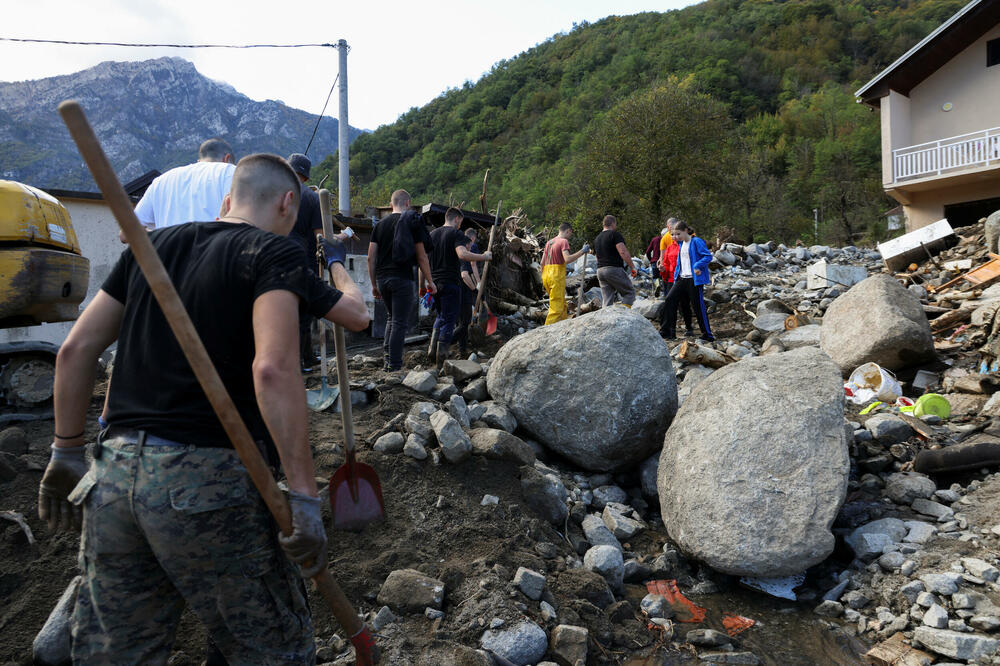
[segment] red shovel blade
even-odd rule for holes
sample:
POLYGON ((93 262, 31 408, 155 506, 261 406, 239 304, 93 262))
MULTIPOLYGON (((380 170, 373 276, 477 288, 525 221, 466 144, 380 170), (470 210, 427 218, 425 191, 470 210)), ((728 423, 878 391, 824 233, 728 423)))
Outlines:
POLYGON ((348 461, 337 470, 330 480, 329 489, 334 528, 349 531, 359 531, 372 522, 384 520, 385 516, 381 485, 376 471, 370 466, 355 461, 353 451, 348 454, 348 461))
POLYGON ((496 315, 490 312, 486 323, 485 332, 487 336, 494 334, 497 330, 498 322, 496 315))

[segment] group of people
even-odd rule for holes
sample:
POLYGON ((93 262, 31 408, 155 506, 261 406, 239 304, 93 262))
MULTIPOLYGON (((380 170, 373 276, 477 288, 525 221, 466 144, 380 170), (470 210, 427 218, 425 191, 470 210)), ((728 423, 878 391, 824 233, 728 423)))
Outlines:
POLYGON ((343 266, 346 250, 338 238, 317 239, 311 225, 305 240, 323 245, 323 261, 335 286, 318 279, 316 262, 291 235, 308 204, 302 177, 310 168, 305 157, 250 154, 233 165, 232 149, 222 140, 203 143, 198 163, 166 172, 153 181, 135 212, 150 229, 150 238, 244 423, 271 466, 284 470, 294 531, 281 535, 199 384, 130 249, 126 249, 59 349, 54 384, 55 427, 50 460, 39 486, 39 515, 53 529, 82 529, 80 560, 82 579, 72 616, 73 663, 167 663, 184 606, 192 609, 206 629, 211 642, 206 664, 314 664, 316 643, 302 580, 327 565, 327 540, 315 478, 299 352, 300 310, 356 330, 367 328, 370 316, 360 291, 343 266), (98 439, 86 444, 85 427, 99 355, 116 340, 118 345, 98 439))
MULTIPOLYGON (((693 316, 697 319, 701 331, 700 340, 714 341, 704 299, 704 287, 710 283, 709 265, 713 256, 706 244, 685 222, 670 217, 666 228, 651 240, 645 254, 650 263, 653 279, 662 281, 665 300, 660 316, 660 336, 668 340, 675 340, 678 309, 685 323, 685 336, 694 337, 693 316)), ((597 262, 597 277, 602 296, 602 308, 620 301, 628 308, 634 303, 636 294, 632 279, 637 273, 623 236, 617 229, 617 218, 607 214, 602 221, 603 229, 592 242, 597 262)), ((544 324, 549 325, 568 318, 566 303, 566 265, 591 252, 591 246, 587 242, 576 253, 571 253, 569 242, 573 234, 572 226, 565 223, 559 226, 558 235, 546 243, 542 257, 542 280, 549 297, 549 310, 544 324)))
POLYGON ((492 259, 492 252, 480 252, 475 229, 462 230, 463 215, 457 208, 450 208, 446 211, 444 224, 429 234, 420 214, 411 209, 411 198, 407 191, 400 189, 391 195, 392 212, 375 223, 368 251, 368 269, 374 297, 383 301, 387 314, 383 343, 384 370, 397 371, 402 369, 405 337, 418 294, 430 294, 436 314, 428 354, 440 369, 452 353, 451 346, 457 341, 459 354, 467 352, 468 334, 480 280, 478 263, 492 259))

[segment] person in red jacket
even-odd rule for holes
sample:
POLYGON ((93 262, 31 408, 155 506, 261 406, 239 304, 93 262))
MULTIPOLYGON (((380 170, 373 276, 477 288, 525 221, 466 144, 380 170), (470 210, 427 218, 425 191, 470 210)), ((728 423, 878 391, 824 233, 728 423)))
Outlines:
MULTIPOLYGON (((672 237, 673 226, 678 222, 675 218, 670 218, 668 222, 667 233, 663 234, 661 258, 661 271, 665 284, 664 299, 673 286, 680 245, 672 237)), ((685 337, 694 337, 691 303, 687 300, 680 299, 678 306, 685 324, 685 337)))

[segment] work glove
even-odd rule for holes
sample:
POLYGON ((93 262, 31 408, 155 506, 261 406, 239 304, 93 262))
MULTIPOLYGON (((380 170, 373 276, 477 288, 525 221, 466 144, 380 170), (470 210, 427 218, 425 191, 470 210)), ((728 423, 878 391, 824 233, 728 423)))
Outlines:
POLYGON ((482 255, 485 259, 485 261, 489 261, 492 260, 493 256, 493 252, 488 250, 484 252, 483 251, 482 255))
POLYGON ((327 567, 327 537, 321 515, 321 499, 290 490, 289 495, 293 532, 289 537, 279 532, 278 540, 287 557, 300 568, 302 578, 311 578, 327 567))
POLYGON ((589 254, 591 250, 589 243, 585 243, 582 248, 583 253, 585 254, 589 254))
POLYGON ((52 444, 50 461, 40 482, 38 512, 40 519, 47 521, 49 529, 54 530, 79 531, 82 523, 82 508, 69 502, 67 498, 86 472, 88 467, 85 456, 86 445, 70 447, 57 447, 52 444))
POLYGON ((638 270, 633 267, 631 270, 631 276, 633 277, 637 277, 638 275, 638 270))
POLYGON ((334 263, 344 264, 347 252, 343 243, 338 238, 328 239, 321 237, 316 237, 320 245, 327 269, 334 263))

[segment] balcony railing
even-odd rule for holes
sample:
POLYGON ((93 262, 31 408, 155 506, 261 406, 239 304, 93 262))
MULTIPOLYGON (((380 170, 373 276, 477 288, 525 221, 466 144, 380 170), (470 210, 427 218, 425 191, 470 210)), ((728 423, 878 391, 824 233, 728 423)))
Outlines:
POLYGON ((943 174, 960 170, 994 164, 1000 165, 1000 127, 893 150, 894 182, 905 180, 943 174))

